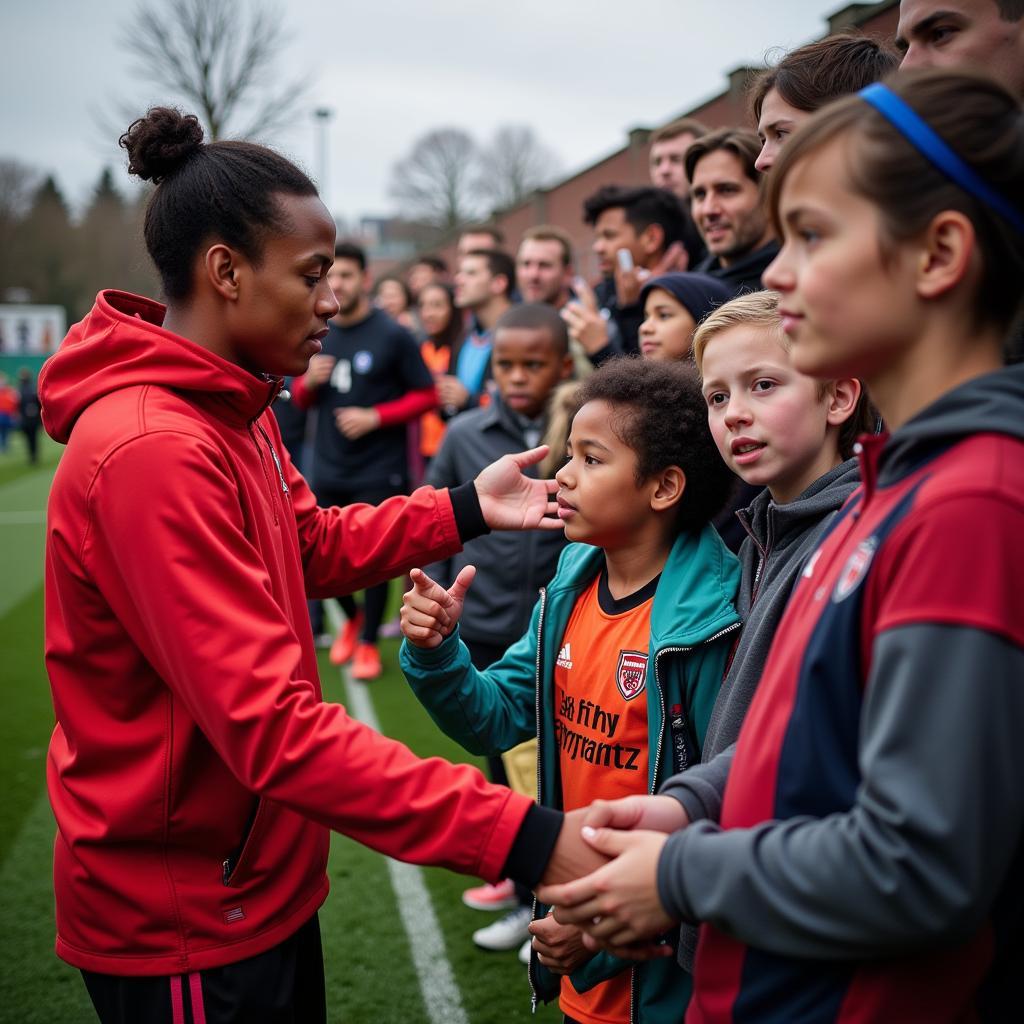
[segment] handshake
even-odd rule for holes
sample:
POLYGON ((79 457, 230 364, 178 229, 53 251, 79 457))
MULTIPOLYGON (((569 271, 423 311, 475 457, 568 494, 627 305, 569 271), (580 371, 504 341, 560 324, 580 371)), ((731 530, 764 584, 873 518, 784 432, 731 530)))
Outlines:
MULTIPOLYGON (((657 940, 676 923, 666 912, 658 895, 657 872, 659 857, 669 834, 690 824, 682 805, 670 796, 637 796, 610 801, 596 801, 590 806, 569 811, 537 891, 538 899, 554 908, 552 915, 532 923, 533 943, 543 965, 557 973, 568 973, 599 949, 636 961, 673 955, 673 949, 657 940)), ((418 568, 411 571, 413 588, 404 595, 401 616, 402 633, 412 646, 430 649, 439 646, 454 630, 476 571, 472 565, 464 567, 447 591, 418 568)))

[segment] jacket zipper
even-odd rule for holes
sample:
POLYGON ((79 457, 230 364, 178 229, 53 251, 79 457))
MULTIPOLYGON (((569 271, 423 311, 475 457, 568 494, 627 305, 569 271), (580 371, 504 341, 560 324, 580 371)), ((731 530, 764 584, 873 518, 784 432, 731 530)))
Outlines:
POLYGON ((656 653, 654 669, 655 682, 658 690, 659 701, 662 718, 662 726, 659 730, 654 767, 652 775, 653 782, 649 790, 652 795, 659 776, 664 734, 664 724, 666 720, 664 694, 659 673, 659 664, 663 655, 672 653, 679 654, 687 654, 699 647, 705 646, 725 636, 738 630, 742 627, 742 623, 736 622, 712 635, 699 644, 688 646, 662 648, 656 653))
POLYGON ((261 424, 256 424, 266 443, 277 471, 283 494, 287 497, 290 492, 283 471, 281 463, 275 449, 269 436, 261 424))
MULTIPOLYGON (((541 803, 541 787, 542 773, 541 762, 543 745, 541 741, 541 699, 542 695, 541 672, 541 659, 543 628, 546 605, 546 586, 539 589, 539 602, 535 672, 535 710, 537 739, 536 779, 537 803, 541 803)), ((535 978, 535 958, 532 948, 528 970, 528 980, 531 990, 531 1013, 536 1014, 538 1006, 538 996, 535 978)), ((537 920, 538 900, 534 894, 532 910, 532 919, 537 920)))
POLYGON ((253 834, 258 817, 262 807, 262 801, 257 799, 244 829, 240 840, 233 853, 222 861, 222 881, 224 886, 230 886, 234 875, 245 854, 247 845, 253 834))

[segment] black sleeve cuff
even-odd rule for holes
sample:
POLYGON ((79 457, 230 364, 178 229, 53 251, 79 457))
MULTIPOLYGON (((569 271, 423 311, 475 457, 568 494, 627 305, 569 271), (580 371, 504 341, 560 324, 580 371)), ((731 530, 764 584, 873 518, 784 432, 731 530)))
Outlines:
POLYGON ((511 848, 503 869, 503 875, 532 889, 538 885, 550 860, 564 821, 563 812, 535 804, 529 808, 511 848))
POLYGON ((470 481, 449 490, 456 525, 460 540, 463 544, 477 537, 482 536, 490 532, 482 512, 474 483, 470 481))

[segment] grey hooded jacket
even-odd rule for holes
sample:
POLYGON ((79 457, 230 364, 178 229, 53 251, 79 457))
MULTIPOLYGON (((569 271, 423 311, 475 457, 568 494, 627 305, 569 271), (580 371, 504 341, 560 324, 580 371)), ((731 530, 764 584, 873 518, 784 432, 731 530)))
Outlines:
MULTIPOLYGON (((691 821, 708 818, 717 822, 737 737, 760 678, 776 629, 808 556, 816 549, 832 518, 860 482, 857 459, 849 459, 822 476, 793 502, 778 506, 765 488, 747 509, 736 513, 748 535, 740 550, 742 577, 736 606, 745 623, 736 651, 714 706, 702 752, 702 763, 667 780, 660 791, 681 801, 691 821)), ((684 924, 680 931, 679 962, 691 970, 697 941, 697 928, 684 924)))

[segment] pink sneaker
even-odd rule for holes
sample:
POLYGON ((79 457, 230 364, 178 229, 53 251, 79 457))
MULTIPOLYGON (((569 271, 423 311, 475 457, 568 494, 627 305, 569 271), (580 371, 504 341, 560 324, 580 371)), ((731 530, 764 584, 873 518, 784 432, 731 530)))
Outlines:
POLYGON ((514 908, 518 906, 514 883, 511 879, 505 879, 496 884, 477 887, 468 889, 463 892, 462 897, 464 904, 473 909, 485 911, 494 911, 514 908))

